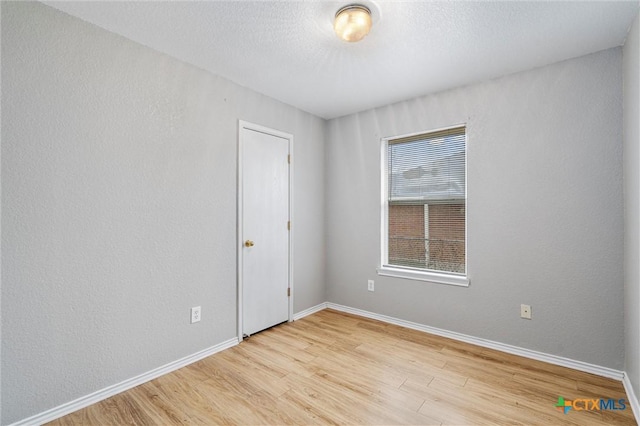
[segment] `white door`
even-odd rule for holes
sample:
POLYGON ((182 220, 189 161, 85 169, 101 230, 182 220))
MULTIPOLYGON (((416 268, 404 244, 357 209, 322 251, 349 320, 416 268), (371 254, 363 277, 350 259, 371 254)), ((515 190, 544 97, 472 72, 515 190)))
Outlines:
POLYGON ((239 150, 240 161, 239 174, 239 304, 239 337, 252 334, 288 320, 289 316, 289 288, 290 238, 289 231, 290 209, 290 196, 289 159, 291 136, 270 129, 240 121, 239 150))

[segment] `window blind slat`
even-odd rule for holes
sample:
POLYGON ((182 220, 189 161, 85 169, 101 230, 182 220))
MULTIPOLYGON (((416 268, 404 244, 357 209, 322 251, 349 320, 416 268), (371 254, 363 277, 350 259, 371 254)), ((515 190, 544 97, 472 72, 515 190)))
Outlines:
POLYGON ((461 134, 458 129, 450 133, 443 131, 436 132, 437 136, 431 134, 395 139, 389 142, 387 150, 389 186, 389 201, 460 199, 464 199, 466 191, 465 174, 466 155, 465 150, 465 136, 463 127, 461 134))

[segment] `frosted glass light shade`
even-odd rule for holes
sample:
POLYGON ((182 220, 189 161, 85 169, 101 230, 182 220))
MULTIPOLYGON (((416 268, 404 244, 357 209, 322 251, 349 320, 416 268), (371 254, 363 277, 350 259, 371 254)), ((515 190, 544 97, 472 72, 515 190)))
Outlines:
POLYGON ((372 25, 371 12, 367 7, 360 5, 351 5, 341 8, 336 14, 334 25, 334 29, 337 35, 344 40, 350 42, 355 42, 359 41, 369 33, 372 25))

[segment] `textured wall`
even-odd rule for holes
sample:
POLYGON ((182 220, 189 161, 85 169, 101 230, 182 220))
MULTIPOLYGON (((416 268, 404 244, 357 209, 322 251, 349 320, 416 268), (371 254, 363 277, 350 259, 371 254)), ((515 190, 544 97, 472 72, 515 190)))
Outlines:
POLYGON ((623 367, 623 320, 622 109, 621 49, 618 48, 477 84, 328 121, 326 163, 327 219, 327 293, 329 301, 431 326, 618 369, 623 367), (380 138, 452 126, 467 123, 468 145, 468 273, 472 284, 467 288, 376 276, 380 246, 380 138), (532 304, 533 321, 519 319, 520 303, 532 304), (376 279, 376 292, 367 292, 366 279, 376 279))
MULTIPOLYGON (((1 317, 2 305, 2 265, 2 258, 1 254, 2 250, 0 243, 0 425, 3 424, 2 421, 2 340, 2 321, 1 317)), ((0 216, 2 210, 1 181, 0 183, 0 216)), ((1 45, 1 23, 2 9, 0 6, 0 43, 1 45)), ((1 98, 0 100, 0 129, 1 127, 1 119, 2 115, 1 98)), ((2 162, 1 157, 2 157, 0 148, 0 177, 2 168, 1 166, 2 162)), ((0 81, 1 83, 2 68, 0 59, 0 81)), ((1 224, 2 222, 0 219, 0 237, 2 234, 2 228, 1 224)), ((2 50, 0 45, 0 56, 2 50)), ((0 141, 2 139, 0 133, 0 141)), ((1 84, 0 86, 0 93, 1 91, 1 84)))
POLYGON ((625 370, 628 374, 637 396, 640 396, 640 218, 640 123, 638 118, 640 114, 640 59, 639 55, 640 49, 639 17, 637 16, 625 43, 623 54, 624 92, 624 197, 625 209, 624 215, 625 237, 624 243, 625 317, 625 370))
POLYGON ((295 313, 325 301, 323 211, 324 175, 324 121, 37 3, 2 1, 2 424, 14 422, 129 378, 236 336, 236 175, 237 119, 242 119, 292 133, 295 139, 295 313), (189 325, 189 307, 202 305, 202 322, 189 325))

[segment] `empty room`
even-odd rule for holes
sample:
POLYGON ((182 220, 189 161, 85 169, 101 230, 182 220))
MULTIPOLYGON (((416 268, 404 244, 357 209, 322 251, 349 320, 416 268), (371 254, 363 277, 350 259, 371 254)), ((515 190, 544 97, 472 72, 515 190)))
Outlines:
POLYGON ((0 425, 339 424, 502 424, 637 425, 640 421, 640 70, 639 1, 227 1, 0 1, 1 160, 0 425))

